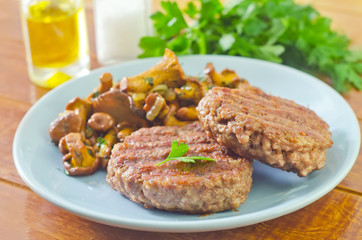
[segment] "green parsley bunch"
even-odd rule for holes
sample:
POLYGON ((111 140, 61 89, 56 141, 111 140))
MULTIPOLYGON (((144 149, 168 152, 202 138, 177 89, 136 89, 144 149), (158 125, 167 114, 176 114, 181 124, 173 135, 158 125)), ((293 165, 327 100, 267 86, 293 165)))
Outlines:
POLYGON ((233 55, 263 59, 269 61, 281 63, 312 73, 321 73, 330 77, 333 88, 342 93, 347 92, 351 87, 362 90, 362 53, 349 50, 349 38, 330 29, 331 20, 322 16, 310 5, 298 5, 292 0, 230 0, 223 5, 217 0, 198 0, 189 2, 185 10, 181 10, 175 2, 166 1, 160 2, 164 12, 157 12, 151 16, 155 32, 155 36, 147 36, 140 39, 139 46, 143 49, 143 53, 138 57, 145 57, 162 56, 166 47, 179 55, 190 54, 218 54, 233 55), (188 25, 185 18, 190 20, 188 25))

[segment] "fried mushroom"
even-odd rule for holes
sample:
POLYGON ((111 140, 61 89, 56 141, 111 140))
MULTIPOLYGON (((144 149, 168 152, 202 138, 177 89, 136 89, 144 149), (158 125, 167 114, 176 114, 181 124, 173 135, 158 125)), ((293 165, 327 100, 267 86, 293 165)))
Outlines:
POLYGON ((68 134, 72 132, 80 132, 82 128, 82 120, 80 116, 73 111, 66 111, 59 115, 60 116, 53 121, 52 121, 48 128, 49 134, 53 142, 58 143, 61 138, 68 134))
POLYGON ((132 77, 125 77, 121 80, 120 85, 120 89, 125 92, 140 92, 145 93, 152 89, 155 86, 162 84, 164 84, 168 87, 180 87, 185 84, 184 73, 178 60, 176 55, 170 49, 166 49, 163 57, 161 61, 156 65, 142 73, 132 77))
POLYGON ((110 128, 114 126, 115 122, 114 118, 110 115, 106 113, 100 112, 96 112, 89 118, 87 122, 88 126, 94 130, 104 132, 108 131, 110 128))
POLYGON ((83 137, 80 133, 70 133, 65 136, 59 141, 59 149, 64 155, 62 160, 64 165, 65 170, 72 176, 77 175, 87 175, 92 174, 98 170, 100 162, 100 159, 96 158, 95 151, 91 146, 87 146, 83 137))
POLYGON ((137 126, 142 127, 147 127, 148 125, 147 121, 141 116, 141 113, 137 114, 137 110, 134 106, 132 98, 129 95, 118 90, 112 90, 114 91, 109 91, 102 94, 93 100, 93 112, 100 112, 108 114, 115 120, 115 124, 126 121, 132 123, 137 126))

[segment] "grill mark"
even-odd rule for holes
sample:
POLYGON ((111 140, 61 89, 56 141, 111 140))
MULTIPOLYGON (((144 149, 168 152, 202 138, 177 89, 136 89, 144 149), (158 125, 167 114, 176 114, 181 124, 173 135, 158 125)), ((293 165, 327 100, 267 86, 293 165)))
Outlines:
POLYGON ((219 90, 218 95, 224 99, 225 97, 230 98, 234 101, 238 100, 240 103, 242 99, 253 103, 253 107, 258 106, 262 109, 267 109, 271 108, 276 109, 276 104, 279 109, 285 109, 290 111, 290 109, 295 110, 299 110, 303 112, 303 113, 307 113, 310 117, 314 117, 316 113, 307 108, 297 104, 293 101, 285 99, 281 99, 284 101, 280 101, 281 97, 269 96, 264 93, 260 93, 259 95, 249 93, 249 92, 230 89, 217 89, 213 91, 219 90))
MULTIPOLYGON (((178 131, 173 131, 167 137, 149 128, 150 133, 142 131, 126 137, 125 142, 116 145, 112 154, 108 167, 107 181, 113 189, 117 190, 132 200, 150 208, 154 207, 171 211, 183 211, 192 213, 218 211, 237 207, 240 203, 244 202, 251 185, 252 166, 250 161, 232 154, 221 154, 225 149, 209 138, 198 122, 197 124, 177 127, 178 131), (217 162, 199 161, 193 164, 176 161, 170 161, 157 167, 154 159, 161 161, 160 157, 169 153, 173 137, 181 139, 189 145, 188 156, 200 151, 200 155, 216 158, 217 162), (154 148, 144 140, 145 134, 150 139, 160 138, 157 145, 162 146, 168 141, 168 147, 154 148), (135 151, 130 141, 144 141, 136 147, 144 146, 135 151), (211 157, 207 151, 216 149, 211 157), (129 152, 123 151, 130 148, 129 152)), ((165 132, 160 128, 158 132, 165 132)))
POLYGON ((274 167, 279 168, 283 170, 295 172, 300 176, 305 176, 310 172, 314 170, 319 169, 324 165, 326 149, 332 145, 331 136, 328 125, 311 110, 286 99, 271 96, 267 97, 265 93, 260 90, 250 87, 243 90, 232 90, 225 88, 213 88, 201 101, 197 109, 200 120, 206 129, 222 144, 232 149, 242 156, 255 159, 274 167))
MULTIPOLYGON (((294 130, 299 128, 301 133, 305 133, 307 138, 307 136, 314 138, 312 139, 315 139, 324 140, 325 138, 322 131, 321 133, 321 127, 311 126, 310 126, 304 121, 295 121, 286 118, 281 115, 280 118, 277 114, 273 113, 267 113, 266 112, 264 116, 258 116, 258 114, 254 114, 242 113, 238 112, 240 113, 235 116, 242 116, 243 119, 250 118, 263 119, 261 120, 263 124, 264 125, 268 125, 273 127, 274 128, 279 129, 278 131, 284 131, 292 133, 298 136, 301 134, 294 132, 296 131, 294 130), (319 131, 317 132, 313 131, 313 129, 319 131)), ((236 110, 230 106, 223 106, 223 105, 220 107, 222 112, 226 108, 232 108, 229 110, 234 111, 238 111, 236 110)))
MULTIPOLYGON (((328 138, 322 135, 329 131, 326 129, 328 125, 318 118, 318 121, 316 118, 317 115, 309 109, 298 105, 293 102, 293 104, 283 104, 283 102, 278 102, 278 108, 276 108, 274 103, 268 102, 259 102, 261 98, 257 98, 249 94, 245 94, 245 91, 236 92, 228 89, 230 91, 219 91, 218 97, 221 102, 219 106, 218 112, 227 110, 237 112, 242 116, 260 118, 264 121, 264 124, 268 124, 270 126, 275 126, 297 135, 294 129, 299 129, 314 139, 314 140, 321 141, 328 145, 328 138), (249 112, 247 108, 253 108, 253 112, 249 112), (293 117, 297 115, 304 116, 302 117, 293 117), (260 105, 266 105, 264 107, 260 105), (318 130, 317 132, 312 130, 318 130)), ((269 99, 275 100, 276 97, 269 99)))
POLYGON ((172 127, 179 131, 165 131, 161 128, 156 128, 155 131, 138 131, 126 137, 124 143, 120 143, 118 147, 115 150, 113 154, 118 160, 120 162, 125 159, 135 161, 145 160, 153 162, 157 160, 161 161, 165 159, 170 152, 172 140, 178 139, 177 140, 185 143, 189 146, 189 150, 186 156, 196 155, 215 158, 216 157, 221 158, 226 151, 226 150, 213 140, 207 137, 206 132, 201 127, 199 123, 182 128, 172 127), (164 135, 165 132, 171 133, 174 135, 164 135), (155 154, 155 149, 157 149, 157 154, 155 154))
MULTIPOLYGON (((169 141, 154 141, 156 142, 141 144, 133 145, 126 142, 126 145, 122 145, 124 146, 128 146, 130 147, 121 148, 123 154, 121 155, 127 155, 132 152, 132 155, 145 156, 152 154, 152 153, 156 147, 158 152, 163 151, 166 153, 164 154, 159 154, 162 155, 168 155, 171 149, 171 142, 169 141)), ((189 146, 189 150, 186 156, 190 156, 194 154, 195 153, 206 153, 206 155, 212 155, 213 150, 214 151, 222 151, 223 149, 221 146, 215 143, 204 142, 186 141, 184 142, 189 146)), ((125 143, 120 143, 123 144, 125 143)))
MULTIPOLYGON (((315 118, 316 114, 309 109, 295 104, 291 105, 286 105, 278 99, 271 99, 275 102, 277 101, 278 106, 277 107, 270 101, 260 102, 260 98, 256 100, 256 98, 252 99, 249 97, 255 97, 249 94, 244 95, 240 95, 234 92, 230 95, 226 94, 222 97, 224 99, 229 97, 233 99, 232 105, 236 105, 237 103, 245 105, 249 107, 253 107, 255 110, 254 112, 260 111, 265 114, 272 114, 273 116, 282 117, 288 120, 296 121, 297 119, 303 123, 309 123, 308 119, 310 120, 315 118), (300 117, 295 114, 290 114, 291 111, 297 113, 302 113, 304 117, 300 117), (280 115, 273 114, 278 111, 280 115)), ((320 122, 322 121, 317 121, 320 122)))
POLYGON ((228 94, 232 94, 234 98, 235 97, 243 96, 248 99, 252 100, 256 102, 262 102, 262 105, 268 106, 278 104, 278 107, 286 107, 306 111, 313 116, 315 116, 315 113, 309 109, 303 106, 296 104, 294 101, 266 94, 266 93, 260 90, 261 91, 252 91, 255 93, 253 94, 248 91, 241 91, 234 89, 225 89, 215 88, 222 94, 220 95, 228 94), (282 99, 284 101, 279 101, 282 99))
MULTIPOLYGON (((173 140, 177 140, 178 142, 182 142, 186 143, 190 142, 189 137, 190 134, 187 132, 183 132, 182 135, 166 135, 138 136, 132 136, 128 137, 126 142, 125 143, 131 144, 135 146, 147 146, 152 145, 159 146, 159 142, 163 142, 164 144, 168 144, 170 147, 173 140)), ((193 139, 192 141, 196 143, 200 143, 205 142, 207 141, 205 132, 202 133, 204 134, 194 134, 192 135, 193 139)))
POLYGON ((150 136, 154 135, 161 136, 176 136, 181 134, 179 133, 185 134, 187 133, 200 134, 202 133, 198 133, 203 131, 201 127, 195 124, 193 124, 191 125, 196 127, 191 129, 185 128, 184 128, 181 130, 177 129, 180 127, 175 126, 167 128, 173 130, 171 131, 167 130, 162 127, 154 127, 147 131, 147 128, 141 129, 133 133, 132 136, 150 136))

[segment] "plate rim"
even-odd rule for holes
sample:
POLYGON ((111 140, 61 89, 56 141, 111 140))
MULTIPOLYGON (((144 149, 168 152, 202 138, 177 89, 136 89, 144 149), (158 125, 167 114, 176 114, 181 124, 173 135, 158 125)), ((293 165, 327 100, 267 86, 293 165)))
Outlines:
MULTIPOLYGON (((348 167, 344 169, 343 173, 337 177, 333 178, 334 182, 321 190, 313 197, 307 199, 296 208, 295 206, 287 206, 277 213, 271 214, 274 208, 280 208, 280 205, 258 211, 256 213, 266 213, 266 217, 261 221, 257 219, 259 218, 254 212, 242 215, 243 217, 248 216, 250 220, 246 222, 230 221, 242 217, 239 215, 222 218, 211 219, 193 220, 178 222, 171 222, 152 220, 145 220, 124 218, 121 216, 113 217, 108 214, 97 214, 97 211, 93 211, 68 201, 65 203, 60 200, 58 196, 47 189, 33 182, 25 173, 21 166, 21 162, 18 155, 18 144, 20 136, 26 122, 41 103, 46 101, 56 92, 61 91, 73 82, 109 69, 116 69, 126 65, 141 64, 158 60, 162 57, 156 57, 154 58, 138 59, 95 69, 86 75, 69 81, 50 91, 33 104, 23 117, 18 126, 13 141, 13 159, 16 169, 23 180, 33 191, 46 200, 51 203, 74 214, 93 221, 113 226, 136 230, 160 232, 200 232, 222 230, 246 226, 261 222, 267 221, 296 211, 308 205, 322 197, 329 192, 342 181, 352 168, 357 159, 362 138, 359 130, 357 134, 357 147, 352 154, 353 161, 349 163, 348 167)), ((326 90, 345 104, 354 117, 353 122, 355 126, 360 130, 357 118, 353 110, 345 99, 330 86, 313 76, 296 69, 280 64, 257 59, 243 57, 222 55, 187 55, 185 56, 177 56, 180 62, 187 60, 187 58, 210 58, 212 63, 212 58, 241 59, 248 61, 280 67, 301 74, 305 74, 309 78, 313 78, 326 90)))

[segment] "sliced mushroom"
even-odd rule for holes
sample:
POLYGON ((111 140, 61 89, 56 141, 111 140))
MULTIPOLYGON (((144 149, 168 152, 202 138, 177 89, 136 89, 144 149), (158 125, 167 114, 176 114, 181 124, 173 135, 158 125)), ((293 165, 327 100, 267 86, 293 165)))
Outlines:
POLYGON ((113 117, 116 124, 124 121, 129 122, 133 124, 138 127, 147 127, 148 125, 147 121, 139 114, 135 112, 137 111, 133 106, 133 100, 129 95, 118 90, 112 90, 114 91, 109 91, 102 94, 93 100, 93 112, 99 112, 106 113, 113 117))
POLYGON ((83 140, 83 136, 79 133, 69 133, 60 140, 59 144, 59 148, 62 153, 66 155, 62 158, 65 170, 71 175, 86 175, 94 173, 99 167, 100 160, 96 158, 94 150, 92 147, 86 145, 83 140))
POLYGON ((146 93, 155 86, 162 84, 164 84, 168 87, 180 87, 185 84, 184 73, 179 63, 176 55, 170 50, 166 49, 163 57, 161 61, 156 65, 142 73, 135 76, 129 77, 125 77, 121 80, 120 85, 120 90, 127 92, 141 92, 146 93))
POLYGON ((80 132, 82 128, 82 120, 80 116, 73 111, 65 111, 49 125, 48 131, 51 138, 55 143, 58 143, 60 139, 69 133, 74 132, 80 132))
POLYGON ((165 100, 162 96, 157 93, 152 93, 147 96, 143 109, 146 113, 146 116, 147 120, 152 121, 166 108, 166 104, 165 100))

